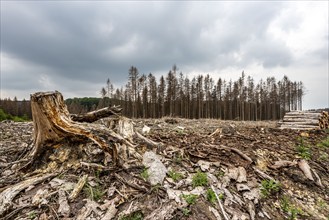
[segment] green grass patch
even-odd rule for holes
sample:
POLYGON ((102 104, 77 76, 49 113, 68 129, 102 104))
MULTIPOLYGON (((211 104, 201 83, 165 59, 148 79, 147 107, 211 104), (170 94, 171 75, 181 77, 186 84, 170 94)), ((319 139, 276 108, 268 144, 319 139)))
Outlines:
POLYGON ((207 174, 199 171, 193 176, 192 181, 192 185, 194 188, 200 186, 206 186, 208 185, 208 181, 207 174))
POLYGON ((296 149, 297 152, 300 157, 307 160, 311 159, 311 152, 310 147, 307 143, 305 139, 302 137, 301 136, 298 140, 299 143, 297 144, 296 149))
POLYGON ((298 216, 304 215, 304 213, 301 208, 299 208, 292 204, 288 197, 285 196, 281 199, 280 204, 282 211, 288 214, 288 219, 293 220, 297 219, 298 216))
POLYGON ((281 187, 281 185, 280 183, 273 180, 263 180, 261 183, 261 193, 264 198, 266 198, 275 193, 280 191, 281 187))
POLYGON ((216 197, 215 192, 211 189, 209 188, 206 192, 207 199, 210 203, 215 204, 216 202, 216 197))
MULTIPOLYGON (((215 192, 210 188, 206 191, 206 193, 207 199, 210 203, 215 204, 217 199, 216 196, 215 192)), ((222 193, 218 195, 218 198, 221 200, 225 199, 224 198, 224 196, 222 193)))
POLYGON ((28 213, 28 219, 32 219, 30 220, 37 218, 37 215, 35 211, 32 211, 28 213))
POLYGON ((324 148, 329 148, 329 136, 327 136, 327 138, 323 140, 319 143, 318 142, 317 147, 324 148))
POLYGON ((172 170, 171 170, 168 172, 168 176, 174 180, 176 182, 177 182, 185 177, 184 176, 182 173, 176 172, 172 170))
POLYGON ((184 198, 188 205, 190 205, 195 204, 198 197, 197 195, 191 194, 183 194, 182 197, 184 198))
POLYGON ((146 168, 144 168, 140 175, 144 180, 147 180, 149 177, 148 169, 146 168))
POLYGON ((189 216, 191 212, 191 210, 187 208, 183 208, 182 211, 183 215, 185 216, 189 216))

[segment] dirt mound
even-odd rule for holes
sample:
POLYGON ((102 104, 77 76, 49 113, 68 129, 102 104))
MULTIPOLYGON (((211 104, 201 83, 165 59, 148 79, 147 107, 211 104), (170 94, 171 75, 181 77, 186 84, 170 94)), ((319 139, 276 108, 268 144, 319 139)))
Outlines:
MULTIPOLYGON (((162 119, 134 120, 135 130, 148 139, 134 139, 137 151, 141 154, 152 151, 157 153, 155 160, 159 160, 164 166, 167 174, 160 184, 151 185, 149 181, 152 168, 143 166, 123 166, 119 168, 112 167, 105 163, 100 155, 104 153, 91 144, 85 151, 87 156, 81 157, 78 162, 59 154, 51 161, 47 161, 48 165, 66 163, 59 170, 59 174, 40 174, 37 169, 33 174, 17 170, 16 161, 21 159, 30 147, 32 136, 32 123, 0 123, 1 138, 0 143, 0 194, 3 195, 10 186, 28 181, 35 181, 30 186, 19 191, 12 199, 11 204, 5 204, 7 198, 0 198, 0 209, 4 210, 0 216, 4 219, 209 219, 329 219, 329 134, 321 130, 314 130, 303 132, 296 130, 278 129, 276 122, 246 122, 211 120, 192 120, 178 119, 172 120, 162 119), (152 140, 153 144, 147 141, 152 140)), ((68 146, 68 150, 72 150, 72 146, 68 146)))

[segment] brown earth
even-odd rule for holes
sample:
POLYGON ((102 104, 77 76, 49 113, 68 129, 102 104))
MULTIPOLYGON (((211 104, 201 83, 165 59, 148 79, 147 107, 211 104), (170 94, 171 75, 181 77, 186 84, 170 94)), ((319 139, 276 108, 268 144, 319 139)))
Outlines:
POLYGON ((150 132, 142 135, 161 144, 155 149, 139 139, 134 139, 137 151, 141 153, 152 150, 161 156, 161 161, 169 171, 162 185, 152 186, 147 180, 147 170, 142 166, 114 168, 104 163, 104 153, 90 143, 86 147, 73 143, 60 147, 68 150, 68 154, 73 155, 74 147, 82 150, 86 155, 76 156, 61 155, 65 152, 55 149, 50 158, 39 162, 45 166, 31 173, 17 170, 16 161, 22 158, 30 148, 32 141, 32 123, 22 123, 4 122, 0 123, 1 138, 0 143, 0 194, 13 185, 29 178, 38 173, 58 170, 59 174, 21 191, 15 196, 11 205, 0 217, 2 219, 107 219, 109 215, 117 219, 227 219, 258 219, 329 219, 329 146, 320 143, 325 139, 329 143, 329 134, 323 130, 312 130, 306 132, 277 128, 277 122, 247 122, 212 120, 190 120, 165 118, 148 120, 134 120, 135 130, 141 133, 144 126, 150 127, 150 132), (76 184, 86 174, 87 182, 75 199, 69 200, 68 198, 76 184), (208 174, 204 186, 195 187, 194 176, 200 171, 208 174), (197 194, 196 201, 188 204, 184 195, 197 194), (311 179, 302 171, 305 164, 310 167, 311 179), (219 200, 210 198, 210 188, 214 188, 219 200), (177 181, 174 174, 181 174, 177 181))

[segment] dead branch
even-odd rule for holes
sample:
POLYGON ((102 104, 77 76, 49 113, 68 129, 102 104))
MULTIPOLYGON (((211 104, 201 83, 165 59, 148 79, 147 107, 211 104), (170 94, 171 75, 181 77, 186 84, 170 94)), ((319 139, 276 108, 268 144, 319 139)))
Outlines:
POLYGON ((138 185, 138 184, 132 182, 127 180, 118 174, 116 172, 114 175, 116 179, 122 183, 127 185, 135 189, 146 193, 150 191, 148 189, 138 185))
POLYGON ((101 169, 106 169, 108 168, 104 166, 99 164, 93 163, 89 163, 81 161, 80 164, 85 166, 89 168, 90 167, 101 169))
POLYGON ((303 159, 299 161, 298 164, 299 167, 307 178, 310 180, 314 181, 314 179, 312 175, 311 169, 309 165, 306 160, 303 159))
POLYGON ((273 165, 269 165, 270 168, 275 169, 279 169, 285 167, 289 167, 297 165, 297 162, 295 161, 279 160, 281 161, 275 161, 273 165))
POLYGON ((322 182, 319 175, 318 174, 315 169, 311 169, 311 170, 314 175, 316 179, 316 183, 319 187, 323 187, 322 182))
POLYGON ((170 200, 163 205, 158 208, 152 212, 147 216, 146 215, 145 220, 162 219, 171 219, 175 210, 176 210, 177 206, 176 202, 171 200, 170 200))
POLYGON ((48 174, 41 176, 40 175, 38 176, 33 177, 21 182, 16 184, 15 185, 10 187, 3 191, 0 195, 0 216, 1 216, 11 207, 12 203, 12 201, 18 193, 30 186, 33 185, 37 184, 41 182, 57 175, 57 173, 51 173, 53 174, 48 174))
POLYGON ((67 217, 69 217, 71 211, 68 202, 65 191, 62 189, 61 188, 58 192, 58 201, 59 207, 57 212, 62 216, 67 217))
POLYGON ((235 148, 225 146, 221 145, 220 146, 209 144, 202 144, 203 146, 208 147, 212 147, 218 149, 226 150, 228 151, 232 151, 236 153, 244 159, 252 163, 254 161, 251 158, 239 150, 235 148))
POLYGON ((80 122, 86 122, 90 123, 98 120, 102 118, 108 117, 113 115, 117 115, 123 110, 118 106, 113 106, 111 107, 107 107, 97 110, 83 114, 70 114, 70 116, 73 121, 80 122))
POLYGON ((214 132, 207 136, 210 137, 211 137, 219 133, 220 135, 222 132, 222 128, 220 129, 221 128, 217 128, 214 132))
POLYGON ((151 147, 155 147, 155 148, 163 146, 163 144, 162 143, 158 143, 147 138, 142 135, 138 132, 136 131, 135 133, 137 137, 143 141, 148 145, 151 147))
POLYGON ((256 172, 257 173, 263 178, 266 179, 276 181, 275 179, 267 174, 260 170, 255 167, 254 168, 254 169, 256 172))
POLYGON ((88 175, 84 175, 82 178, 81 177, 75 187, 71 193, 69 197, 69 200, 72 201, 76 198, 77 198, 77 197, 82 189, 86 183, 87 181, 88 175))

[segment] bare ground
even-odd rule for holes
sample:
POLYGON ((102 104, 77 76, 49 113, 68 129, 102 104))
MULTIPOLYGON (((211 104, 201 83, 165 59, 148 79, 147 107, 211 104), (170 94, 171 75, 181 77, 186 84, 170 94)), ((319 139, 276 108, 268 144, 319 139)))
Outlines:
POLYGON ((17 171, 16 161, 22 158, 28 151, 32 142, 32 123, 0 123, 1 138, 0 143, 0 194, 13 185, 31 178, 40 173, 54 173, 54 175, 19 192, 14 198, 12 203, 0 217, 2 219, 108 219, 112 217, 116 219, 262 219, 329 219, 329 147, 319 143, 328 138, 329 134, 322 130, 313 130, 305 132, 277 128, 277 122, 246 122, 211 120, 163 119, 135 120, 135 130, 141 133, 144 126, 148 126, 151 130, 143 136, 162 144, 155 149, 139 139, 134 139, 137 151, 141 153, 152 150, 161 156, 161 161, 168 170, 167 175, 162 184, 153 186, 148 182, 147 171, 143 166, 136 166, 116 168, 104 163, 104 153, 90 143, 85 146, 70 143, 66 146, 61 146, 65 151, 54 149, 50 158, 39 162, 39 166, 33 173, 29 172, 17 171), (76 185, 84 176, 87 181, 74 199, 68 199, 76 185), (206 173, 207 177, 204 186, 195 186, 195 176, 198 172, 206 173), (80 149, 84 155, 73 156, 76 149, 80 149), (195 195, 195 201, 190 201, 186 195, 195 195), (311 174, 311 178, 303 171, 306 166, 311 174), (215 189, 215 193, 211 195, 211 189, 215 189))

